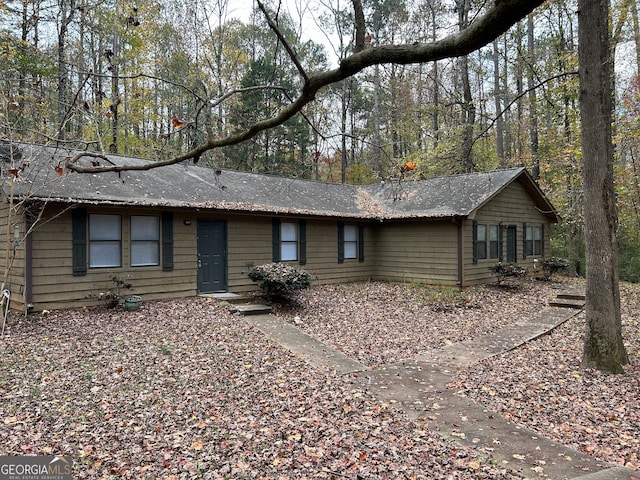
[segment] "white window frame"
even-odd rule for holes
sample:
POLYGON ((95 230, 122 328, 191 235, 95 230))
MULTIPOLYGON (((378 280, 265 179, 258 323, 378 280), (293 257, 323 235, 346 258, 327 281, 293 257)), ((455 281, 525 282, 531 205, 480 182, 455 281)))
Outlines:
POLYGON ((488 258, 487 251, 487 224, 477 224, 476 231, 476 256, 478 260, 484 260, 488 258), (479 248, 482 244, 483 248, 479 248))
POLYGON ((533 227, 533 246, 532 244, 533 251, 533 255, 543 255, 542 247, 543 243, 542 234, 542 225, 538 225, 533 227))
POLYGON ((488 230, 489 241, 488 242, 488 254, 489 258, 494 259, 498 259, 500 256, 500 246, 499 242, 500 238, 500 232, 499 234, 500 225, 489 225, 488 230), (495 248, 491 246, 494 244, 495 248))
POLYGON ((158 266, 160 263, 160 217, 148 215, 132 215, 130 218, 130 263, 132 267, 149 266, 158 266))
POLYGON ((122 266, 122 219, 120 215, 114 214, 89 214, 89 268, 113 268, 122 266))
POLYGON ((358 259, 358 226, 351 224, 344 224, 344 238, 343 242, 344 254, 344 259, 358 259))
POLYGON ((280 261, 298 261, 298 243, 299 239, 298 224, 290 222, 282 222, 280 225, 280 261))

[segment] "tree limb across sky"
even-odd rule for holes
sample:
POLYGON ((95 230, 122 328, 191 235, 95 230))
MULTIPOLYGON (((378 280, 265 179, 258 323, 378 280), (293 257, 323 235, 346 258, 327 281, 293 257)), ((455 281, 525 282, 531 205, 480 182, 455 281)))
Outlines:
MULTIPOLYGON (((218 148, 238 144, 249 140, 261 132, 281 125, 300 112, 308 104, 314 100, 317 92, 321 89, 350 77, 373 65, 382 64, 415 64, 462 56, 478 50, 503 34, 514 24, 523 18, 541 4, 544 0, 497 0, 489 7, 484 15, 478 17, 464 29, 435 42, 371 46, 365 46, 364 25, 360 0, 352 0, 355 14, 355 45, 352 54, 343 59, 337 68, 316 73, 302 75, 302 87, 297 97, 273 116, 256 122, 243 130, 223 137, 207 139, 187 152, 169 159, 141 165, 122 165, 86 163, 80 161, 89 154, 78 154, 67 161, 67 169, 82 173, 92 173, 112 171, 143 170, 190 160, 198 160, 205 152, 218 148)), ((268 22, 278 37, 277 24, 268 22)), ((302 66, 296 63, 299 72, 304 73, 302 66)))

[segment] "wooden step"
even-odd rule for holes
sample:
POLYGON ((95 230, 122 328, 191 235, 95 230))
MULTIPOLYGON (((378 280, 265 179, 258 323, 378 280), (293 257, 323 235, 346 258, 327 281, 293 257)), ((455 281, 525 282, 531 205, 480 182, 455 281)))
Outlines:
POLYGON ((585 301, 585 294, 584 292, 572 291, 566 291, 558 294, 557 297, 559 299, 576 300, 585 301))

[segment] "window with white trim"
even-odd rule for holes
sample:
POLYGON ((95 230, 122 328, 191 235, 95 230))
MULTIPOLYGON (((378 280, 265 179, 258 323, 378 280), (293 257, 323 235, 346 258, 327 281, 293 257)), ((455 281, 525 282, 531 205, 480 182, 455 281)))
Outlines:
POLYGON ((354 259, 358 258, 358 228, 356 225, 352 225, 344 224, 344 259, 354 259))
POLYGON ((298 260, 298 225, 294 223, 281 222, 280 227, 280 261, 294 261, 298 260))
POLYGON ((476 237, 475 241, 476 251, 476 258, 479 260, 487 258, 487 226, 483 224, 478 224, 476 230, 476 237))
POLYGON ((154 266, 159 265, 160 247, 160 220, 158 216, 144 216, 132 215, 130 219, 130 232, 131 266, 154 266))
POLYGON ((494 259, 498 259, 500 255, 499 240, 499 225, 489 225, 489 258, 494 259))
POLYGON ((540 225, 535 226, 531 226, 527 225, 524 230, 524 256, 533 255, 543 255, 543 227, 540 225))
POLYGON ((533 235, 533 241, 534 255, 544 255, 543 248, 543 238, 542 240, 543 231, 542 226, 534 226, 533 235))
POLYGON ((122 265, 122 248, 121 215, 99 214, 91 214, 89 217, 89 265, 92 268, 119 267, 122 265))

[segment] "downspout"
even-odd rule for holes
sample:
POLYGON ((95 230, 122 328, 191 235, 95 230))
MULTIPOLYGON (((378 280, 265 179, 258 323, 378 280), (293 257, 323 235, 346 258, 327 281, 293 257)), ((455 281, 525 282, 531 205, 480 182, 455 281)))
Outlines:
POLYGON ((24 240, 25 244, 25 274, 24 297, 24 312, 27 316, 29 309, 33 307, 32 300, 32 282, 33 284, 32 259, 33 250, 32 245, 32 234, 31 230, 32 226, 31 216, 27 213, 25 216, 26 230, 27 233, 24 240))
POLYGON ((452 220, 457 227, 457 280, 456 285, 460 287, 464 286, 463 271, 463 234, 462 221, 458 218, 454 217, 452 220))

